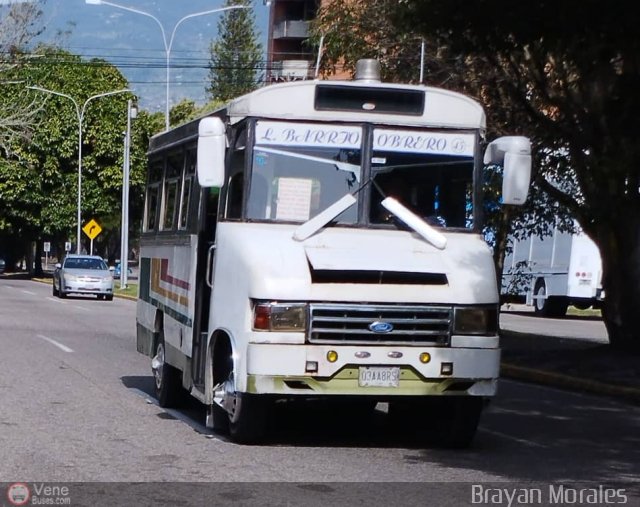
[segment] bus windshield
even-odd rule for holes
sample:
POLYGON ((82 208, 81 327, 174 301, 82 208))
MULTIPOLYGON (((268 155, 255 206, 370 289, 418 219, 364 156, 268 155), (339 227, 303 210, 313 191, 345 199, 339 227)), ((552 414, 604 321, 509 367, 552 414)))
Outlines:
POLYGON ((373 185, 369 220, 372 224, 393 222, 394 218, 379 203, 385 197, 394 197, 432 226, 456 228, 471 228, 473 224, 473 180, 475 135, 466 133, 445 133, 428 131, 375 129, 371 166, 373 185))
MULTIPOLYGON (((259 121, 256 127, 256 144, 254 148, 252 173, 247 211, 247 218, 257 220, 271 220, 291 222, 304 222, 312 218, 346 194, 357 190, 361 176, 361 127, 318 124, 300 124, 259 121)), ((358 210, 353 206, 337 217, 335 221, 342 224, 356 223, 358 210)))
MULTIPOLYGON (((439 132, 416 129, 394 129, 374 128, 372 152, 368 156, 362 153, 363 128, 358 126, 257 121, 256 136, 247 209, 247 219, 305 223, 348 193, 352 193, 371 182, 370 191, 357 193, 359 197, 369 195, 368 217, 359 219, 375 227, 398 226, 397 222, 380 203, 386 197, 393 197, 430 224, 438 227, 469 228, 473 227, 473 180, 475 135, 467 132, 439 132), (363 168, 363 156, 371 162, 363 168)), ((358 223, 358 206, 351 206, 333 220, 334 224, 348 225, 358 223)))

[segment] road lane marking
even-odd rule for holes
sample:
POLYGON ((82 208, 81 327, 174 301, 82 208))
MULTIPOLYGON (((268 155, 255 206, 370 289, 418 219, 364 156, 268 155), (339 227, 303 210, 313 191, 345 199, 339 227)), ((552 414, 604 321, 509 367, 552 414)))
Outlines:
POLYGON ((65 352, 70 353, 74 352, 72 351, 74 350, 61 343, 55 340, 44 335, 37 335, 37 337, 46 341, 50 343, 64 351, 65 352))
POLYGON ((33 296, 37 295, 36 293, 29 291, 25 290, 21 290, 21 292, 22 292, 29 295, 35 295, 33 296))
POLYGON ((57 303, 63 304, 64 302, 59 299, 51 297, 47 297, 46 299, 54 302, 57 303))
POLYGON ((87 312, 91 310, 88 309, 77 305, 74 305, 74 308, 81 309, 79 310, 87 311, 87 312))
POLYGON ((500 432, 492 430, 489 430, 485 428, 479 428, 478 430, 485 433, 495 436, 513 441, 526 446, 542 448, 546 448, 546 446, 537 442, 532 441, 516 437, 500 432))

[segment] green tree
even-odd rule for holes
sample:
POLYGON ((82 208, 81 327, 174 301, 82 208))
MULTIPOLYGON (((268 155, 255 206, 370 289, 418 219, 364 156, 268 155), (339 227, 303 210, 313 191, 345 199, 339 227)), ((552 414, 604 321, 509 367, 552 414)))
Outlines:
POLYGON ((38 101, 30 101, 24 92, 24 85, 16 77, 18 69, 25 64, 25 59, 20 50, 44 30, 41 21, 43 0, 31 2, 7 3, 0 2, 0 156, 5 155, 9 152, 13 140, 19 137, 28 135, 29 131, 33 127, 38 107, 38 101))
MULTIPOLYGON (((640 66, 638 58, 640 45, 633 19, 618 1, 604 10, 598 1, 516 3, 499 0, 465 1, 404 0, 400 2, 374 1, 396 5, 388 11, 388 23, 397 30, 424 36, 432 55, 451 65, 448 83, 470 93, 486 105, 490 125, 500 131, 510 124, 518 134, 528 135, 535 145, 535 188, 543 192, 556 208, 569 210, 599 247, 603 262, 603 285, 606 293, 603 314, 612 347, 638 349, 640 342, 634 319, 640 308, 640 146, 637 142, 637 121, 640 111, 640 66)), ((333 17, 341 22, 354 22, 339 12, 333 17)), ((531 215, 545 215, 546 211, 537 205, 531 215)), ((342 25, 336 32, 349 35, 342 25)), ((338 10, 341 2, 332 2, 338 10)))
MULTIPOLYGON (((27 242, 50 240, 60 249, 66 239, 75 241, 78 165, 78 120, 75 106, 70 99, 32 90, 31 95, 45 101, 38 118, 38 126, 27 139, 16 140, 12 145, 13 156, 0 164, 0 214, 3 218, 1 227, 27 242)), ((126 93, 92 100, 86 108, 83 120, 82 172, 82 216, 84 221, 94 217, 106 231, 95 241, 95 250, 105 255, 105 242, 114 228, 119 230, 122 186, 123 132, 126 121, 126 100, 132 96, 126 93)), ((127 88, 127 82, 117 69, 102 60, 83 61, 80 57, 43 45, 34 52, 38 57, 19 70, 19 77, 30 84, 69 95, 80 105, 91 95, 127 88)), ((145 153, 147 145, 139 146, 133 143, 132 170, 132 198, 141 192, 144 169, 139 152, 145 153)), ((134 140, 137 126, 134 122, 134 140)))
POLYGON ((478 59, 494 67, 497 79, 493 83, 510 101, 512 109, 524 119, 524 133, 535 139, 537 147, 538 185, 555 200, 567 208, 599 247, 603 263, 603 285, 606 295, 603 314, 611 345, 620 348, 640 348, 640 337, 635 326, 635 317, 640 309, 640 145, 637 140, 638 120, 640 113, 640 42, 634 17, 629 15, 620 1, 604 7, 599 1, 515 3, 493 0, 471 3, 458 0, 443 2, 407 0, 399 9, 396 21, 447 40, 456 53, 478 59))
MULTIPOLYGON (((205 88, 211 100, 225 102, 233 98, 251 91, 258 87, 260 77, 259 72, 262 59, 262 46, 259 42, 255 27, 255 16, 251 9, 234 9, 224 13, 218 24, 218 38, 210 44, 209 85, 205 88)), ((250 0, 226 0, 225 6, 237 5, 250 6, 250 0)))

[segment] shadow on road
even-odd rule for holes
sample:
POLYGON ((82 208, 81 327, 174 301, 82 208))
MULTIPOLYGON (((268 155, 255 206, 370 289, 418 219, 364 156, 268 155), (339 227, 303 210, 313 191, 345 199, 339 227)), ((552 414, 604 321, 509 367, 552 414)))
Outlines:
MULTIPOLYGON (((435 463, 448 468, 466 469, 507 478, 513 481, 554 481, 639 482, 637 466, 640 461, 640 409, 602 398, 557 392, 536 387, 527 389, 512 383, 503 384, 500 395, 484 414, 475 441, 468 450, 439 449, 437 441, 429 441, 389 423, 385 404, 381 404, 371 413, 351 413, 345 418, 346 408, 329 404, 277 403, 269 420, 269 435, 262 445, 284 447, 393 448, 407 450, 404 460, 407 464, 423 462, 435 463), (532 399, 532 393, 540 395, 532 399)), ((192 398, 187 398, 184 405, 176 411, 181 419, 198 431, 205 423, 205 407, 192 398)), ((154 384, 151 376, 122 377, 123 384, 130 389, 135 389, 154 399, 154 384)), ((173 420, 173 416, 158 416, 173 420)))

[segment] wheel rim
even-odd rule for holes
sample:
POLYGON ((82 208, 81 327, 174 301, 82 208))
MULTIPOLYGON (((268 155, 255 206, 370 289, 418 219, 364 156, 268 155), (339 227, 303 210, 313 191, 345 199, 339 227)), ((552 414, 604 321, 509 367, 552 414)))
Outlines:
POLYGON ((237 403, 237 397, 233 372, 231 372, 225 381, 219 384, 214 387, 214 402, 221 407, 228 413, 230 420, 233 420, 235 414, 237 403))
POLYGON ((164 348, 162 342, 157 346, 156 354, 152 360, 152 369, 157 389, 161 389, 162 385, 162 375, 165 355, 164 354, 164 348))
POLYGON ((535 301, 536 309, 541 310, 539 311, 543 310, 545 302, 544 296, 546 295, 546 290, 544 285, 540 285, 537 290, 536 295, 537 296, 535 301))

